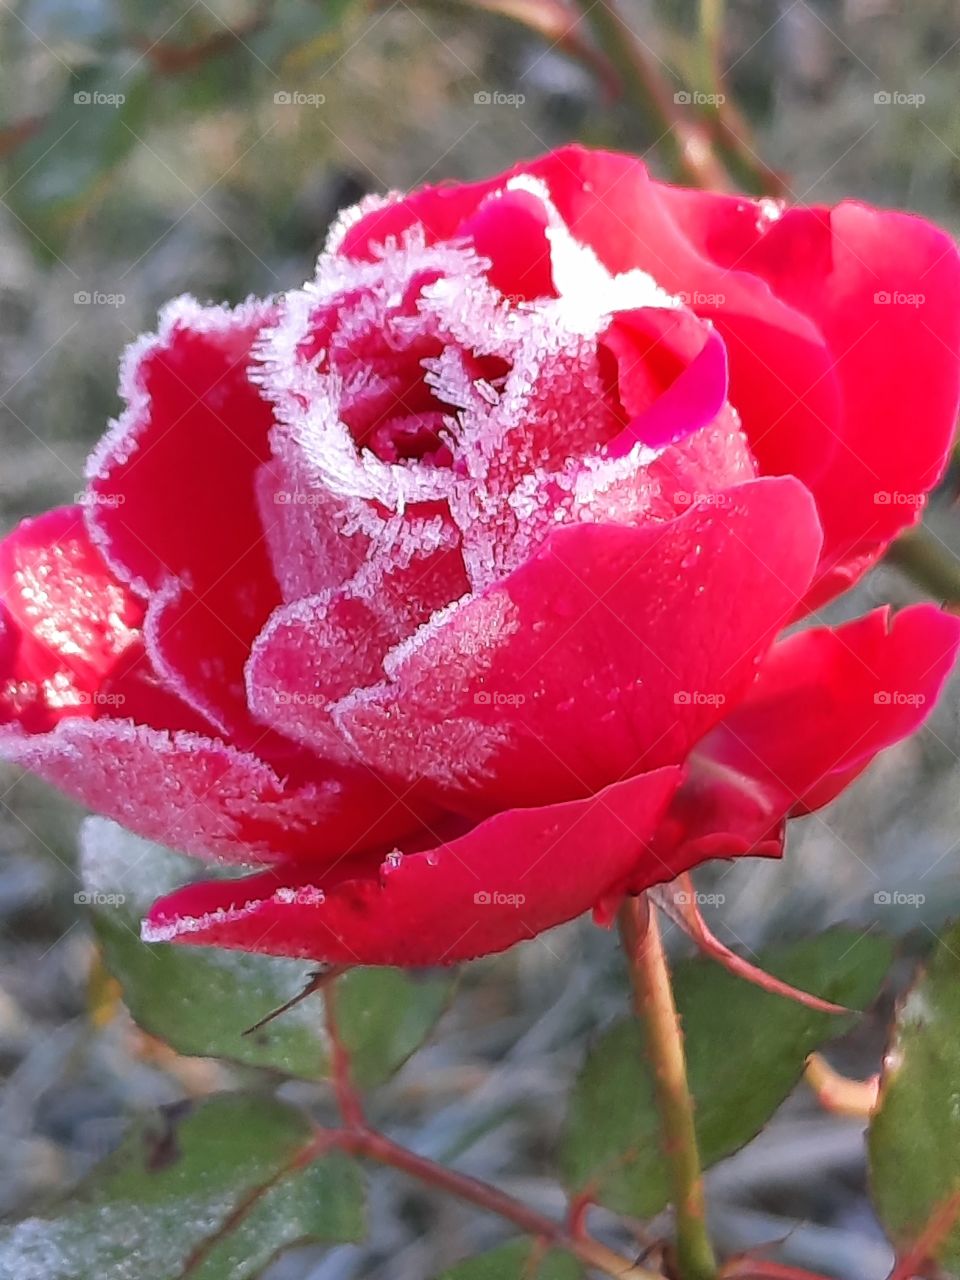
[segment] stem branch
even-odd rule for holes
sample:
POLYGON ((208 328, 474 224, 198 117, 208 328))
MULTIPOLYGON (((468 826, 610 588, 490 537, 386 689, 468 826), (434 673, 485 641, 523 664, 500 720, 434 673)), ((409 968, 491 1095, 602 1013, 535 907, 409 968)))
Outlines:
POLYGON ((627 898, 620 912, 620 927, 629 967, 634 996, 634 1008, 645 1029, 648 1054, 653 1067, 664 1149, 672 1185, 676 1216, 678 1264, 682 1280, 713 1280, 718 1271, 706 1226, 704 1192, 694 1120, 694 1106, 687 1079, 683 1040, 658 923, 645 896, 627 898))
POLYGON ((642 115, 653 119, 663 133, 656 143, 662 146, 678 176, 698 187, 727 190, 731 187, 729 175, 714 153, 708 133, 697 116, 683 111, 673 91, 673 86, 663 76, 652 55, 620 13, 616 0, 575 0, 606 58, 616 71, 625 99, 642 115))
POLYGON ((586 1233, 578 1215, 567 1226, 546 1217, 488 1184, 440 1165, 398 1144, 366 1124, 361 1098, 352 1078, 350 1056, 340 1034, 336 1013, 336 980, 324 984, 323 992, 326 1030, 330 1045, 331 1076, 335 1097, 344 1127, 336 1129, 317 1128, 307 1156, 307 1162, 335 1149, 354 1156, 369 1159, 412 1175, 420 1181, 503 1217, 536 1239, 565 1250, 585 1264, 619 1280, 663 1280, 658 1276, 604 1245, 586 1233))
POLYGON ((438 1164, 396 1143, 381 1133, 363 1128, 359 1129, 321 1130, 317 1135, 321 1148, 338 1150, 357 1157, 369 1159, 409 1174, 418 1180, 506 1219, 528 1234, 571 1253, 583 1263, 619 1280, 663 1280, 657 1274, 649 1271, 591 1237, 572 1233, 562 1224, 541 1214, 491 1185, 438 1164))

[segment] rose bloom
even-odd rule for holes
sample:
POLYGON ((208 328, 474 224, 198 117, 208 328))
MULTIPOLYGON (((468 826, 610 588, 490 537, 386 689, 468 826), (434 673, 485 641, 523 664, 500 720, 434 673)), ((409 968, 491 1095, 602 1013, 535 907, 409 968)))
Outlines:
POLYGON ((847 202, 829 210, 685 190, 653 181, 636 158, 568 148, 484 182, 370 198, 342 216, 304 289, 230 309, 179 298, 126 356, 121 383, 127 407, 92 455, 83 502, 24 522, 2 545, 4 755, 135 832, 198 857, 236 864, 236 876, 188 885, 154 905, 143 936, 346 963, 434 965, 497 951, 592 908, 606 918, 621 896, 668 880, 708 858, 781 852, 785 820, 829 802, 882 749, 914 730, 931 709, 956 653, 960 622, 928 604, 780 634, 858 579, 918 512, 943 470, 958 407, 960 264, 950 239, 920 219, 847 202))

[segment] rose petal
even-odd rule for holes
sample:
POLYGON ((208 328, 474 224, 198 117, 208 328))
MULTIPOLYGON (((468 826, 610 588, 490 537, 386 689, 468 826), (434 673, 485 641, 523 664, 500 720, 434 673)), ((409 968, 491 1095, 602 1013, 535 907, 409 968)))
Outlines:
POLYGON ((247 375, 252 344, 274 312, 270 304, 246 304, 236 309, 206 308, 183 298, 165 308, 157 336, 139 340, 126 354, 121 386, 129 407, 91 458, 88 469, 91 497, 87 515, 94 536, 113 568, 142 595, 170 590, 171 579, 181 586, 159 606, 165 620, 151 629, 151 640, 158 641, 157 666, 179 674, 179 691, 201 711, 223 721, 244 719, 242 666, 253 639, 279 600, 255 494, 255 475, 270 456, 268 437, 273 413, 247 375))
POLYGON ((644 850, 679 779, 678 769, 663 769, 620 784, 588 799, 539 809, 507 811, 485 821, 465 835, 421 852, 389 855, 381 866, 379 860, 344 864, 319 882, 302 868, 287 866, 249 878, 191 885, 155 903, 142 929, 145 940, 219 946, 342 964, 428 965, 448 964, 501 950, 581 914, 645 865, 650 884, 673 874, 644 850))
POLYGON ((676 796, 658 843, 662 855, 681 848, 685 859, 752 853, 779 853, 783 819, 819 808, 838 794, 883 749, 912 733, 928 716, 951 669, 960 641, 960 620, 929 605, 917 605, 891 618, 886 607, 835 629, 820 628, 803 631, 777 644, 768 654, 749 697, 700 743, 690 758, 690 774, 676 796))
POLYGON ((354 761, 356 752, 348 746, 330 716, 331 704, 354 690, 382 680, 384 655, 438 610, 467 592, 468 586, 459 549, 443 536, 439 545, 424 539, 411 547, 400 542, 381 549, 346 588, 321 596, 304 599, 277 609, 253 646, 247 669, 248 703, 256 717, 325 757, 354 761))
POLYGON ((81 507, 64 507, 22 522, 0 545, 0 595, 6 610, 6 639, 0 677, 5 684, 9 715, 43 729, 64 715, 97 715, 94 694, 136 636, 143 608, 110 572, 87 534, 81 507))
POLYGON ((325 781, 288 783, 259 758, 216 740, 187 732, 166 733, 123 720, 70 718, 49 733, 28 735, 11 728, 0 734, 0 755, 43 778, 93 810, 115 820, 137 834, 194 855, 248 864, 295 856, 317 863, 377 844, 422 826, 423 814, 414 810, 399 788, 390 789, 368 771, 329 770, 325 781))
POLYGON ((722 508, 699 505, 670 522, 638 528, 591 524, 558 529, 543 549, 496 587, 436 618, 387 660, 388 682, 344 699, 333 712, 343 731, 373 767, 410 780, 424 777, 443 791, 451 807, 478 812, 511 805, 546 803, 588 794, 627 774, 679 761, 747 686, 757 660, 807 588, 819 552, 819 531, 811 496, 797 481, 787 478, 756 481, 728 492, 722 508))

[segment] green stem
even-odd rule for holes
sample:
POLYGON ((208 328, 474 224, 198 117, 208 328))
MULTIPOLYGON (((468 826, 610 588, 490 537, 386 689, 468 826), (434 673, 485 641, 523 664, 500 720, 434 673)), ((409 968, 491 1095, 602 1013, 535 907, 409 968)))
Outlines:
POLYGON ((897 567, 931 595, 951 605, 960 605, 960 559, 947 547, 932 536, 921 524, 900 536, 891 546, 885 559, 897 567))
POLYGON ((620 927, 632 984, 635 1012, 645 1028, 647 1053, 653 1067, 664 1152, 668 1166, 676 1214, 677 1258, 681 1280, 715 1280, 717 1264, 707 1230, 702 1175, 694 1119, 694 1105, 688 1084, 682 1034, 676 1008, 668 966, 657 919, 645 896, 627 898, 620 914, 620 927))
POLYGON ((602 51, 617 73, 625 99, 643 116, 652 118, 662 134, 657 144, 666 153, 669 165, 676 175, 698 187, 729 191, 731 185, 729 175, 714 153, 709 136, 696 114, 683 111, 673 91, 673 86, 663 75, 655 60, 620 13, 617 0, 575 0, 602 51))

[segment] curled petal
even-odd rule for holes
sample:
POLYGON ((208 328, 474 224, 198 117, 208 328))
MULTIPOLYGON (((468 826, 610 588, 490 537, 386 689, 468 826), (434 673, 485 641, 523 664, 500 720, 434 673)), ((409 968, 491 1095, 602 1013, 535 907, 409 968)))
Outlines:
POLYGON ((879 751, 912 733, 930 714, 960 646, 960 620, 928 605, 917 605, 891 617, 887 608, 834 629, 820 628, 803 631, 777 644, 768 656, 748 697, 700 743, 690 758, 690 772, 675 800, 660 835, 661 854, 680 849, 686 866, 709 857, 753 853, 777 855, 781 850, 783 820, 818 809, 839 794, 867 765, 879 751))
POLYGON ((388 682, 340 701, 333 716, 370 765, 409 780, 425 777, 441 789, 452 807, 477 812, 494 807, 552 802, 596 791, 613 779, 683 760, 690 747, 719 720, 749 684, 756 662, 807 588, 819 551, 819 532, 811 498, 798 481, 768 478, 730 490, 720 508, 701 505, 666 523, 633 528, 611 525, 583 525, 557 530, 545 547, 495 588, 433 620, 387 660, 388 682))
POLYGON ((501 812, 461 836, 422 851, 345 861, 321 878, 292 863, 245 879, 201 883, 183 888, 155 904, 143 926, 144 939, 236 948, 342 964, 431 965, 452 963, 501 950, 581 914, 644 865, 652 882, 672 874, 646 852, 651 834, 679 779, 679 770, 667 768, 623 782, 585 800, 535 809, 501 812))

